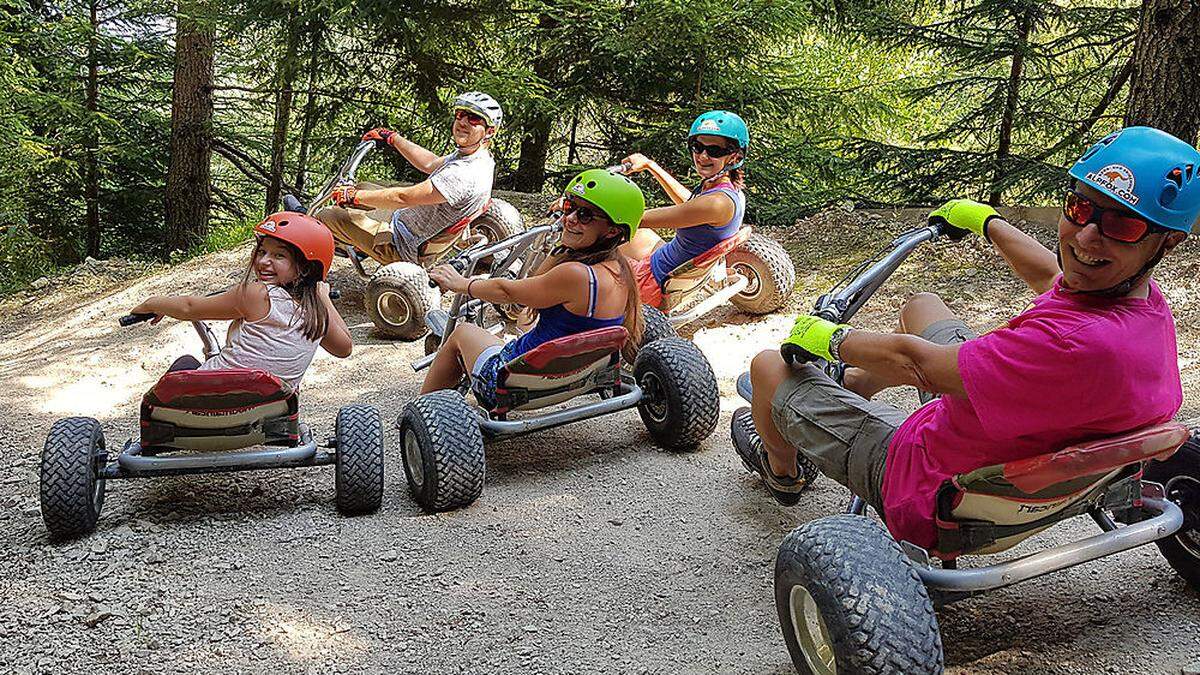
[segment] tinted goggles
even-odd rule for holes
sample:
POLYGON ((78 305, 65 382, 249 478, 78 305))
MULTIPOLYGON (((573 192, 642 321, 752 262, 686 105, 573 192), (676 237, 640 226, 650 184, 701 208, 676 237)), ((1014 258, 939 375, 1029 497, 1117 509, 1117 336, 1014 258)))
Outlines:
POLYGON ((1109 238, 1125 243, 1138 243, 1151 233, 1169 231, 1164 228, 1121 209, 1103 208, 1087 197, 1073 190, 1067 190, 1062 212, 1065 219, 1073 225, 1083 227, 1090 223, 1096 224, 1101 234, 1109 238))
POLYGON ((692 153, 697 155, 705 153, 711 158, 721 158, 729 155, 739 150, 735 147, 731 148, 724 145, 711 145, 705 144, 693 137, 688 140, 688 145, 689 149, 692 153))
POLYGON ((454 116, 455 120, 459 120, 466 118, 468 123, 474 126, 486 126, 486 120, 481 116, 463 109, 454 109, 454 116))
POLYGON ((577 221, 581 224, 589 224, 594 220, 598 220, 607 222, 608 218, 606 214, 599 210, 575 201, 568 198, 564 200, 563 212, 564 216, 574 214, 577 221))

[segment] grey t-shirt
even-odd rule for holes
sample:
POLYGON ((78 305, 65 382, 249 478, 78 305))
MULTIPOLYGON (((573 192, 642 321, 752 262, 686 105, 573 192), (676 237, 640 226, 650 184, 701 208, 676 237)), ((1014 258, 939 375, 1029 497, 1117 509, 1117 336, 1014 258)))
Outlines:
POLYGON ((409 207, 396 211, 393 217, 393 226, 394 239, 399 240, 404 236, 402 229, 394 226, 400 222, 419 244, 431 238, 460 220, 483 207, 490 197, 493 180, 495 164, 494 160, 486 150, 482 149, 464 157, 456 151, 444 158, 441 166, 429 175, 429 179, 446 201, 440 204, 409 207))

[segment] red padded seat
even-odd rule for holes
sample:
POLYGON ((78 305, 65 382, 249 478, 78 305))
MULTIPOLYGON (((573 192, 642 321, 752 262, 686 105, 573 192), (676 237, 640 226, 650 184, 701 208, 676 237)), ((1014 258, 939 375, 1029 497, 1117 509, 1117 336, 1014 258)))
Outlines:
POLYGON ((1109 509, 1133 507, 1140 497, 1139 481, 1144 462, 1167 459, 1189 438, 1190 430, 1182 424, 1168 423, 1143 428, 1129 433, 1076 445, 1054 452, 983 468, 957 475, 943 484, 938 493, 936 521, 938 530, 938 544, 933 554, 944 559, 952 559, 964 553, 995 553, 1005 550, 1057 522, 1086 512, 1101 501, 1109 509))
POLYGON ((298 440, 298 398, 290 386, 271 374, 261 370, 187 370, 166 373, 143 397, 141 405, 141 446, 146 447, 162 446, 191 449, 224 449, 239 448, 262 443, 293 444, 298 440))
POLYGON ((503 414, 511 410, 530 409, 554 404, 599 389, 618 387, 620 380, 620 352, 628 339, 628 333, 623 326, 611 326, 564 337, 544 343, 504 365, 498 373, 494 414, 503 414))
POLYGON ((726 279, 725 268, 717 266, 725 257, 742 245, 750 238, 751 226, 743 226, 738 232, 703 253, 681 264, 671 271, 664 281, 664 297, 660 308, 669 311, 689 303, 710 280, 720 283, 726 279))

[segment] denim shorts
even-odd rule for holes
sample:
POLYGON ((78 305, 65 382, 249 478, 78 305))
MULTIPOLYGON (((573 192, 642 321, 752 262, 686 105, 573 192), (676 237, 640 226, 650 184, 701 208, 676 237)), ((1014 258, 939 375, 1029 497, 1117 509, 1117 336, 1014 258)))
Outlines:
POLYGON ((514 357, 515 348, 515 341, 500 345, 489 346, 480 353, 471 369, 471 390, 480 405, 489 410, 496 407, 495 394, 499 370, 514 357))

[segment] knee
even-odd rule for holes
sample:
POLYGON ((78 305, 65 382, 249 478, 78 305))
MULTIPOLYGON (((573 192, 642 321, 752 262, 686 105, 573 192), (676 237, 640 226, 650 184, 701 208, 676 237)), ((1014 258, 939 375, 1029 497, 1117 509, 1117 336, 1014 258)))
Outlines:
POLYGON ((752 383, 756 390, 760 385, 774 387, 777 382, 783 379, 786 373, 786 364, 778 350, 773 349, 762 351, 752 359, 750 371, 752 383))
POLYGON ((922 292, 913 295, 906 301, 900 312, 902 325, 912 325, 916 323, 923 323, 928 317, 948 313, 949 311, 943 300, 936 293, 928 292, 922 292))

